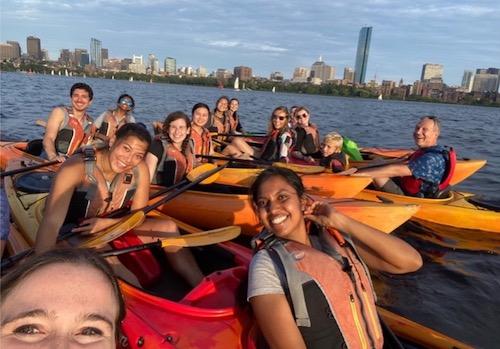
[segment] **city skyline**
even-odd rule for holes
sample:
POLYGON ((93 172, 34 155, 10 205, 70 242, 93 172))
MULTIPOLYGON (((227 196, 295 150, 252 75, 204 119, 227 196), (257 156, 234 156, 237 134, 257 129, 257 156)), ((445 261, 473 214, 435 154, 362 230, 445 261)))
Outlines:
POLYGON ((2 4, 2 41, 18 41, 26 53, 26 37, 32 35, 40 38, 44 49, 49 51, 51 59, 57 59, 60 49, 88 48, 90 37, 98 38, 108 50, 110 58, 123 58, 154 53, 161 61, 166 57, 175 57, 179 66, 205 66, 211 71, 220 68, 230 69, 240 65, 252 67, 255 75, 268 77, 271 72, 281 71, 287 79, 291 77, 295 67, 308 67, 321 55, 326 63, 335 67, 339 79, 345 66, 354 67, 359 29, 364 26, 373 27, 366 79, 389 80, 411 82, 419 79, 422 65, 426 63, 441 64, 444 68, 443 79, 449 85, 460 85, 464 71, 499 66, 500 42, 498 35, 491 35, 500 29, 500 3, 493 1, 476 1, 472 6, 465 1, 441 2, 419 1, 415 4, 408 1, 368 0, 351 3, 333 1, 309 3, 298 1, 284 3, 270 2, 216 2, 149 0, 117 0, 82 2, 77 1, 5 0, 2 4))

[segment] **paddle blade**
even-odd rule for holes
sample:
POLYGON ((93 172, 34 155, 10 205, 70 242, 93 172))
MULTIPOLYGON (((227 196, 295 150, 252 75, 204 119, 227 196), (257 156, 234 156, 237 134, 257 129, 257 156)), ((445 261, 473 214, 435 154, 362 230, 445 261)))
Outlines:
POLYGON ((106 229, 101 232, 90 235, 79 235, 71 240, 71 244, 76 244, 76 246, 84 248, 94 248, 105 244, 110 242, 143 223, 145 219, 145 213, 141 210, 123 218, 123 219, 116 224, 106 229))
POLYGON ((237 226, 230 226, 226 227, 203 232, 198 233, 194 233, 173 238, 164 239, 161 241, 162 247, 170 246, 185 247, 192 247, 209 245, 231 240, 237 237, 241 232, 241 227, 237 226))
MULTIPOLYGON (((206 173, 213 170, 218 167, 215 164, 207 163, 201 165, 196 167, 187 174, 187 179, 191 182, 195 181, 197 178, 206 173)), ((200 184, 210 184, 214 182, 219 178, 220 174, 221 173, 217 172, 200 182, 200 184)))

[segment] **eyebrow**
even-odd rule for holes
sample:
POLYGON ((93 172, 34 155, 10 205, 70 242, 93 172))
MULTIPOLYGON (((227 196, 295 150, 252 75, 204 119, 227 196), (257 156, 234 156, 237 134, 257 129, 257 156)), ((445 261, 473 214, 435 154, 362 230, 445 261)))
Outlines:
POLYGON ((81 319, 85 320, 94 321, 102 321, 109 325, 112 329, 114 326, 114 322, 106 317, 100 314, 96 313, 89 313, 82 316, 81 319))
POLYGON ((4 326, 10 323, 20 319, 34 317, 48 317, 48 313, 44 310, 40 309, 35 309, 33 310, 32 310, 20 313, 11 317, 7 317, 1 322, 1 326, 4 326))

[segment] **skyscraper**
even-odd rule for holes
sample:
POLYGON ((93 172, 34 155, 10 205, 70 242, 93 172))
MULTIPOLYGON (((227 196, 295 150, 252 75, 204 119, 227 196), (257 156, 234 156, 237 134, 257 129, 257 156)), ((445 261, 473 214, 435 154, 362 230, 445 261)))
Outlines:
POLYGON ((91 64, 98 68, 102 67, 102 55, 101 57, 102 51, 102 44, 100 40, 93 38, 91 38, 90 47, 90 64, 91 64))
POLYGON ((15 58, 16 59, 21 57, 21 49, 19 43, 16 41, 7 41, 7 44, 10 44, 13 48, 13 58, 15 58))
POLYGON ((465 70, 464 72, 462 81, 461 86, 463 88, 468 92, 470 92, 472 88, 472 86, 474 74, 473 72, 469 70, 465 70))
POLYGON ((177 71, 176 64, 176 59, 171 57, 166 57, 164 61, 164 70, 167 75, 176 75, 176 69, 177 71))
POLYGON ((362 27, 359 34, 358 45, 357 49, 355 66, 354 77, 354 83, 361 84, 365 82, 365 77, 367 68, 369 52, 370 43, 371 41, 372 27, 362 27))
POLYGON ((238 67, 234 67, 233 72, 234 77, 238 77, 240 81, 247 81, 251 79, 252 77, 252 68, 244 66, 236 66, 238 67))
POLYGON ((443 65, 439 64, 435 64, 427 63, 423 65, 421 75, 421 81, 433 79, 442 79, 443 75, 443 65))
POLYGON ((41 45, 40 39, 36 37, 32 36, 28 36, 27 39, 27 53, 29 58, 36 60, 41 60, 42 58, 41 45))
POLYGON ((318 60, 311 66, 310 75, 311 78, 316 78, 321 80, 321 82, 326 82, 335 78, 335 68, 326 64, 322 59, 321 55, 318 60))
POLYGON ((345 67, 344 69, 344 73, 343 78, 346 82, 351 83, 354 81, 354 72, 352 68, 350 67, 345 67))

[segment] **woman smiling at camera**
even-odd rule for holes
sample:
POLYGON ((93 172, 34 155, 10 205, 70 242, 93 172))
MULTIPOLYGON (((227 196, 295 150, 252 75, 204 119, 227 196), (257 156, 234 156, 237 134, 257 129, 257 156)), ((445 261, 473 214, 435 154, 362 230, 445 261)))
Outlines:
POLYGON ((117 282, 109 265, 96 254, 88 250, 68 249, 51 251, 28 260, 1 280, 1 328, 0 347, 13 349, 20 348, 115 348, 119 335, 120 324, 125 315, 124 303, 117 282))
POLYGON ((257 252, 252 260, 249 272, 248 297, 257 320, 258 325, 271 348, 382 348, 384 340, 375 305, 375 297, 368 271, 364 263, 371 269, 398 274, 416 271, 423 263, 418 252, 402 240, 369 227, 338 212, 327 203, 313 201, 305 195, 301 179, 293 172, 287 169, 272 167, 260 174, 250 189, 254 208, 265 230, 253 240, 257 252))

